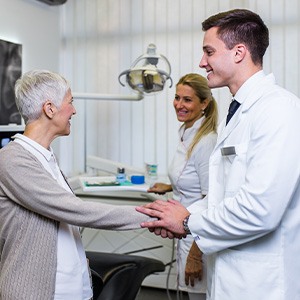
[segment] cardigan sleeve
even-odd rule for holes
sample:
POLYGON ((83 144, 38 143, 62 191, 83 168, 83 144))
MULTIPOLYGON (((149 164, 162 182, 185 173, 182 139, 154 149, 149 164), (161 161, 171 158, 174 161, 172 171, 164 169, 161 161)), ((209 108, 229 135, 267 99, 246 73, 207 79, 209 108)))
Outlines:
POLYGON ((1 192, 9 199, 29 210, 37 213, 51 219, 64 222, 82 227, 88 227, 101 229, 120 230, 136 229, 140 228, 140 223, 150 219, 148 217, 136 211, 134 206, 121 206, 85 201, 68 192, 58 184, 36 158, 29 152, 20 145, 11 141, 8 145, 1 149, 0 154, 0 186, 1 192))

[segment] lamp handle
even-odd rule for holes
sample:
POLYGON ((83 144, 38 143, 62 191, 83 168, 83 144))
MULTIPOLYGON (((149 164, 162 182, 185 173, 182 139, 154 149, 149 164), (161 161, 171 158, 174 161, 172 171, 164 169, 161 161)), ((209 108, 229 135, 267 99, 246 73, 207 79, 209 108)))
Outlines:
POLYGON ((122 76, 127 74, 131 71, 130 70, 131 69, 126 70, 119 74, 118 79, 119 82, 124 88, 125 86, 126 85, 122 83, 120 79, 122 76))
POLYGON ((166 80, 170 79, 168 80, 170 80, 170 84, 169 88, 171 88, 173 84, 173 81, 171 77, 170 78, 170 74, 162 70, 158 69, 157 70, 157 71, 165 76, 166 76, 166 80))

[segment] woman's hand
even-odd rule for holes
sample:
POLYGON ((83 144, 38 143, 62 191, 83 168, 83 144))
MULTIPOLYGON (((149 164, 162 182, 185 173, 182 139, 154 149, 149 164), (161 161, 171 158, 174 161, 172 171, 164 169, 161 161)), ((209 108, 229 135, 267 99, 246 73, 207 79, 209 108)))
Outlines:
POLYGON ((189 284, 193 287, 196 279, 200 280, 201 282, 203 269, 202 266, 202 253, 195 242, 193 242, 187 258, 185 272, 185 281, 186 285, 190 285, 189 284))
POLYGON ((156 183, 148 189, 147 192, 151 193, 155 193, 161 195, 165 194, 167 192, 171 192, 172 190, 172 186, 170 184, 160 183, 156 183))

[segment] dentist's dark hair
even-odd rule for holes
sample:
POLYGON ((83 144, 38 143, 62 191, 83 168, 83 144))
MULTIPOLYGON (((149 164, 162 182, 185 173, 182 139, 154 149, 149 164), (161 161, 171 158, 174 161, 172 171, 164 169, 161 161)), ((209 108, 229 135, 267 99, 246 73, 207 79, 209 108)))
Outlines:
POLYGON ((213 27, 218 27, 217 34, 218 32, 219 37, 225 44, 228 49, 232 49, 236 44, 244 44, 250 52, 253 63, 257 65, 263 65, 263 57, 269 45, 269 30, 258 14, 246 9, 235 9, 228 11, 219 13, 208 18, 202 24, 202 30, 206 31, 213 27))

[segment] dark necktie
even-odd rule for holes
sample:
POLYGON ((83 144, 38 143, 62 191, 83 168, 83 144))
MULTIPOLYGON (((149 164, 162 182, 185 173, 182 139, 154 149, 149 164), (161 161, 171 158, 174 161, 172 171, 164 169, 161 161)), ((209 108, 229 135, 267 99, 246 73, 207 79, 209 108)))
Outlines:
POLYGON ((238 108, 239 108, 240 104, 238 101, 234 100, 230 103, 230 104, 226 120, 226 126, 230 120, 238 108))

